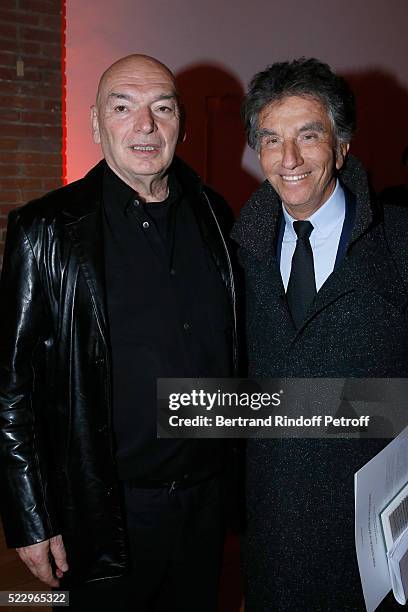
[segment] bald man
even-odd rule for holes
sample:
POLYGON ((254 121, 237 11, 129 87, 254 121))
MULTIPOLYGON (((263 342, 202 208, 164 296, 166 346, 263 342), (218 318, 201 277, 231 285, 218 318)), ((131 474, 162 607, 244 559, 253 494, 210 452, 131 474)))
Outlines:
POLYGON ((217 610, 217 595, 225 524, 223 478, 227 455, 222 440, 168 440, 156 438, 156 380, 160 377, 230 377, 236 366, 236 335, 234 282, 226 237, 229 228, 223 201, 200 182, 199 177, 174 154, 180 135, 181 109, 174 78, 169 69, 151 56, 133 55, 118 60, 102 76, 91 115, 94 142, 101 145, 104 159, 81 180, 50 193, 10 214, 1 285, 0 324, 0 436, 1 512, 8 546, 13 547, 35 576, 54 589, 70 590, 70 610, 102 609, 142 611, 209 612, 217 610))

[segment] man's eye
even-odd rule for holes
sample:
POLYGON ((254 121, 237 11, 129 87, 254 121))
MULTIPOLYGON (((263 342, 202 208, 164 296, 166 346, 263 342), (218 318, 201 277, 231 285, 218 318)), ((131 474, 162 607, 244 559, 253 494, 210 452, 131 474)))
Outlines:
POLYGON ((308 142, 316 140, 319 136, 318 133, 312 132, 310 133, 304 133, 302 136, 302 140, 308 142))
POLYGON ((128 108, 124 105, 116 105, 114 109, 116 112, 121 113, 125 112, 127 109, 128 108))
POLYGON ((163 113, 167 113, 172 112, 173 109, 171 107, 164 105, 157 107, 156 111, 163 113))
POLYGON ((264 137, 263 142, 262 141, 263 146, 270 147, 276 145, 280 142, 279 138, 276 136, 266 136, 268 137, 264 137))

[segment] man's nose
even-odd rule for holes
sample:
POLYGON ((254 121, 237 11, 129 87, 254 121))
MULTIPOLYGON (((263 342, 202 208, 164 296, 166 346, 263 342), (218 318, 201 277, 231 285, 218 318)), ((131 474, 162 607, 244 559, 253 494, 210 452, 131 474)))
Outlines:
POLYGON ((282 167, 289 169, 293 169, 303 164, 303 159, 298 143, 294 140, 286 140, 283 142, 282 159, 282 167))
POLYGON ((153 132, 155 128, 155 124, 153 116, 151 110, 148 108, 143 108, 138 110, 135 117, 134 124, 133 128, 135 132, 141 132, 147 134, 153 132))

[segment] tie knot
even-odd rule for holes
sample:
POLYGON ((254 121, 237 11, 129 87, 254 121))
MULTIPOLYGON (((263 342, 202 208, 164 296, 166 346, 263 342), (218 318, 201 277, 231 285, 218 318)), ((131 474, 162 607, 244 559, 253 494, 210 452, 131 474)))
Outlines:
POLYGON ((311 222, 309 221, 294 221, 293 224, 294 231, 295 231, 299 239, 309 239, 310 236, 314 228, 311 222))

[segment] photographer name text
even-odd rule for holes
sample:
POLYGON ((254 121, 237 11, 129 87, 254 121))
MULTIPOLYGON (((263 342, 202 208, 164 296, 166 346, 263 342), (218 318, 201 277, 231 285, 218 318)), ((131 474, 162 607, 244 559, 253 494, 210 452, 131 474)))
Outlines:
POLYGON ((297 428, 317 428, 324 427, 347 428, 354 428, 367 427, 370 420, 370 416, 366 415, 355 418, 340 417, 338 418, 327 415, 317 415, 309 417, 300 416, 296 418, 291 418, 281 415, 270 415, 266 417, 226 417, 222 415, 217 415, 213 417, 199 415, 192 417, 181 417, 178 415, 171 415, 168 420, 171 427, 252 427, 297 428))

